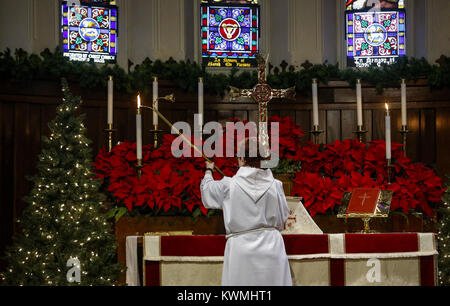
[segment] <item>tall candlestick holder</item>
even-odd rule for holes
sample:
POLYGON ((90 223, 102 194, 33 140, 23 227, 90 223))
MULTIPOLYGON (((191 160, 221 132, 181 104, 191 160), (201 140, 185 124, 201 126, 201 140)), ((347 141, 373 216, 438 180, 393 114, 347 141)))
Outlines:
POLYGON ((158 128, 158 125, 154 125, 154 127, 153 129, 149 131, 152 135, 153 133, 154 145, 155 150, 158 146, 159 134, 163 133, 163 131, 158 128))
POLYGON ((117 130, 113 128, 113 124, 108 124, 108 128, 104 130, 107 133, 108 137, 108 152, 110 152, 112 151, 113 133, 118 131, 117 130))
POLYGON ((319 142, 319 138, 320 134, 321 134, 325 131, 321 130, 320 131, 320 126, 318 125, 314 125, 313 128, 313 130, 309 132, 313 135, 313 138, 314 144, 318 144, 319 142))
POLYGON ((142 159, 137 159, 136 170, 137 168, 138 179, 140 179, 142 175, 142 170, 143 166, 142 159))
POLYGON ((401 130, 400 131, 400 132, 402 136, 402 141, 404 154, 406 157, 407 153, 407 135, 409 132, 408 127, 407 125, 403 125, 401 130))
POLYGON ((391 159, 387 159, 387 163, 386 165, 388 177, 388 184, 391 185, 393 180, 392 175, 392 170, 394 167, 394 165, 392 165, 392 161, 391 159))
POLYGON ((353 133, 357 134, 358 141, 362 143, 364 139, 364 135, 369 132, 366 129, 365 131, 362 125, 358 125, 357 129, 358 130, 353 133))

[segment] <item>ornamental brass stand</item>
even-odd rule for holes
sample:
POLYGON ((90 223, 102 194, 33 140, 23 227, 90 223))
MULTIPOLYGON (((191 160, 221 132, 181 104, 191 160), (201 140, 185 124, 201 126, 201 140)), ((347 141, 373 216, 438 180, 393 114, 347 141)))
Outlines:
POLYGON ((111 152, 112 150, 112 143, 113 139, 112 134, 115 132, 117 132, 117 129, 113 129, 113 124, 108 124, 108 128, 104 130, 108 135, 108 152, 111 152))
POLYGON ((149 131, 152 135, 153 133, 154 145, 155 150, 158 146, 159 133, 160 134, 164 132, 161 130, 159 130, 158 125, 154 125, 154 129, 149 131))
POLYGON ((409 133, 408 126, 402 126, 402 130, 401 128, 400 132, 402 136, 402 139, 403 149, 405 157, 407 156, 407 134, 409 133))
POLYGON ((313 140, 314 144, 318 144, 319 143, 319 139, 320 133, 321 135, 324 131, 320 129, 319 125, 314 125, 313 130, 309 132, 313 135, 313 140))
POLYGON ((337 218, 343 219, 354 218, 358 218, 362 220, 364 224, 363 230, 359 233, 368 234, 377 232, 370 229, 370 220, 376 218, 388 218, 390 211, 390 206, 392 201, 393 191, 389 190, 382 190, 377 205, 376 209, 374 214, 365 214, 347 213, 347 209, 352 195, 351 191, 344 192, 338 214, 337 213, 337 218))
POLYGON ((360 143, 361 142, 362 144, 363 140, 363 136, 369 131, 364 130, 363 127, 364 126, 358 126, 357 129, 357 131, 353 132, 357 134, 357 137, 360 143))

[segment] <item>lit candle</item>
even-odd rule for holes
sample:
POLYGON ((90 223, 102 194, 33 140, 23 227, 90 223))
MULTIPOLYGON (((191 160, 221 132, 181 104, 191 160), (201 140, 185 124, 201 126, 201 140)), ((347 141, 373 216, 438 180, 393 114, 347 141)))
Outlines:
POLYGON ((141 102, 140 95, 138 95, 137 98, 137 105, 136 124, 136 145, 137 155, 137 159, 140 160, 142 159, 142 122, 140 106, 141 108, 141 102))
POLYGON ((386 124, 386 159, 390 159, 392 158, 391 147, 391 120, 390 116, 389 107, 387 103, 385 104, 386 110, 386 116, 385 120, 386 124))
POLYGON ((199 121, 199 125, 200 129, 202 128, 203 124, 204 103, 204 89, 203 78, 201 77, 199 78, 198 89, 198 107, 199 121))
POLYGON ((317 79, 313 79, 312 89, 313 99, 313 125, 315 126, 319 126, 319 120, 318 101, 318 86, 317 79))
POLYGON ((363 122, 362 105, 362 95, 361 82, 358 78, 356 87, 357 95, 357 125, 359 126, 363 126, 363 122))
POLYGON ((407 126, 407 110, 406 91, 406 84, 405 79, 402 79, 401 90, 401 102, 402 120, 402 126, 407 126))
MULTIPOLYGON (((154 77, 153 86, 153 106, 155 110, 158 110, 158 78, 156 77, 154 77)), ((153 111, 153 125, 156 126, 158 125, 158 116, 156 112, 157 111, 153 111)))
POLYGON ((108 100, 107 108, 108 106, 107 113, 107 121, 108 125, 112 125, 113 123, 113 78, 114 77, 110 76, 108 82, 108 100))

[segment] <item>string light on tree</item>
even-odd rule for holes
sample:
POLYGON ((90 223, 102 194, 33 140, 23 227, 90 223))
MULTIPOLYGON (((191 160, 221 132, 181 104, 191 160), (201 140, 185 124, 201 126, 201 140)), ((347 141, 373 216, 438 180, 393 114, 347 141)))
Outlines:
POLYGON ((100 182, 93 179, 90 142, 85 136, 86 130, 83 125, 84 115, 76 117, 75 111, 81 103, 80 97, 73 97, 68 88, 67 82, 63 80, 64 101, 57 109, 56 118, 49 123, 50 137, 44 137, 42 149, 37 167, 38 173, 32 179, 34 186, 26 200, 32 205, 26 207, 20 220, 23 233, 15 236, 15 244, 7 249, 8 267, 1 276, 5 285, 112 285, 118 282, 122 268, 115 262, 116 244, 114 235, 110 234, 110 227, 99 210, 105 197, 99 192, 100 182), (77 258, 80 262, 82 277, 80 282, 69 283, 66 265, 69 258, 77 258))

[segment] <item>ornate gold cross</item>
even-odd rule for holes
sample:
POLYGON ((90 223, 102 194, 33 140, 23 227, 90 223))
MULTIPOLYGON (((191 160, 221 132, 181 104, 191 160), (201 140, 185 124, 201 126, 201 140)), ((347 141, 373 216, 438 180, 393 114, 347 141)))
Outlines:
POLYGON ((272 89, 267 83, 266 66, 267 68, 267 59, 263 58, 261 55, 257 55, 258 69, 258 84, 252 89, 241 89, 231 86, 230 87, 230 92, 231 100, 234 100, 240 97, 251 97, 254 101, 258 103, 259 109, 259 123, 267 123, 268 119, 268 104, 272 99, 277 98, 281 98, 294 99, 296 94, 295 90, 295 86, 287 89, 272 89))

